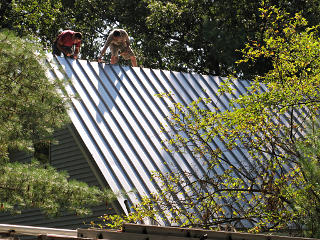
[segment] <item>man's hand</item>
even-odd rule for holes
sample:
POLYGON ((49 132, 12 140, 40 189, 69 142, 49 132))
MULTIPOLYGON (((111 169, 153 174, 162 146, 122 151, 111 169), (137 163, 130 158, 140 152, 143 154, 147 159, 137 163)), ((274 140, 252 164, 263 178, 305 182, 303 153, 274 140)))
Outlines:
POLYGON ((79 57, 76 55, 71 56, 75 59, 77 59, 79 57))
POLYGON ((73 54, 69 52, 68 52, 64 52, 64 54, 68 57, 69 57, 73 54))
POLYGON ((101 56, 100 58, 99 56, 97 60, 100 64, 102 61, 101 56))

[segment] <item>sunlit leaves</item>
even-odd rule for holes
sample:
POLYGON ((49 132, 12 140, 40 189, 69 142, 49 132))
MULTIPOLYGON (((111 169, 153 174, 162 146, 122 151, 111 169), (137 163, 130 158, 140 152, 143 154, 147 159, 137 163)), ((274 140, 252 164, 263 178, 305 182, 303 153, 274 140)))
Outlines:
MULTIPOLYGON (((188 151, 202 161, 204 170, 200 171, 199 166, 195 166, 192 171, 174 171, 167 174, 154 173, 155 180, 163 184, 160 192, 150 197, 153 206, 158 206, 169 220, 182 226, 218 229, 221 224, 242 228, 244 222, 251 232, 284 230, 293 225, 300 226, 305 222, 312 223, 310 212, 317 212, 312 206, 308 212, 301 204, 304 200, 307 206, 319 205, 317 198, 318 190, 317 186, 318 162, 317 152, 306 152, 306 161, 300 162, 301 153, 296 146, 297 141, 306 141, 306 125, 318 118, 319 98, 319 84, 320 42, 317 36, 317 27, 307 29, 305 21, 299 14, 292 18, 275 7, 262 9, 262 17, 266 23, 263 37, 260 42, 252 41, 243 49, 243 59, 237 63, 254 65, 265 57, 271 63, 267 72, 254 75, 251 86, 246 88, 247 92, 233 98, 227 110, 214 109, 211 99, 194 100, 186 106, 181 103, 176 103, 170 95, 160 95, 171 101, 170 113, 162 131, 167 131, 171 137, 163 146, 173 154, 188 151), (244 157, 251 161, 236 162, 227 157, 230 151, 239 151, 243 149, 248 152, 244 157), (312 177, 315 187, 308 183, 312 177), (212 144, 217 140, 222 144, 212 144), (313 196, 308 199, 305 195, 313 196)), ((233 82, 231 78, 222 84, 220 93, 232 96, 233 82)), ((166 7, 166 3, 151 2, 156 6, 170 12, 166 7)), ((175 1, 176 6, 181 2, 175 1)), ((309 139, 306 144, 311 144, 309 139)))

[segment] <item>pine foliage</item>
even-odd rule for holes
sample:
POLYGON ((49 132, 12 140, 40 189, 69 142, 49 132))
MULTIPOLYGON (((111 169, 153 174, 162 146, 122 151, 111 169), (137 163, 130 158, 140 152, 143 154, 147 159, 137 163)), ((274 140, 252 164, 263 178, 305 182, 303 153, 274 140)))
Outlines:
POLYGON ((96 187, 90 187, 86 184, 76 181, 70 181, 68 174, 56 170, 46 164, 37 162, 27 163, 11 163, 8 157, 10 150, 15 149, 33 151, 36 144, 42 141, 49 141, 54 130, 64 125, 69 121, 67 113, 68 98, 64 98, 59 91, 63 90, 64 82, 49 80, 46 74, 46 65, 44 52, 34 39, 17 37, 11 32, 3 30, 0 34, 0 211, 10 211, 17 214, 26 208, 38 208, 48 215, 56 215, 64 211, 71 211, 81 215, 90 213, 89 205, 97 205, 113 197, 109 192, 100 190, 96 187))

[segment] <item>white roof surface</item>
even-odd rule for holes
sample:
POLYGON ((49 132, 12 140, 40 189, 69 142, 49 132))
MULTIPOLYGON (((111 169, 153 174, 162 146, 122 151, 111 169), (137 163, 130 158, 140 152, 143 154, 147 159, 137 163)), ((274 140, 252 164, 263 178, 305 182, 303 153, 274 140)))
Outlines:
MULTIPOLYGON (((116 192, 122 190, 129 191, 135 189, 135 193, 129 194, 129 204, 138 203, 142 196, 147 195, 151 192, 157 192, 161 185, 150 179, 153 171, 163 172, 185 170, 200 174, 204 173, 203 163, 189 152, 172 155, 163 150, 162 141, 169 137, 168 133, 161 132, 160 124, 166 122, 165 117, 169 115, 170 102, 165 98, 160 98, 154 95, 162 93, 173 93, 173 101, 186 104, 201 97, 210 97, 215 100, 209 107, 217 107, 221 110, 226 110, 230 98, 226 95, 219 97, 218 92, 219 86, 224 80, 218 77, 195 74, 150 69, 145 68, 103 64, 84 60, 75 60, 59 57, 50 60, 54 70, 50 72, 51 76, 65 79, 70 78, 72 83, 67 89, 69 94, 79 96, 73 99, 73 106, 69 113, 72 121, 82 139, 112 190, 116 192)), ((246 161, 245 153, 240 150, 226 153, 227 158, 240 164, 246 161)), ((245 92, 248 83, 243 81, 234 81, 235 95, 245 92)), ((120 197, 119 202, 126 213, 124 200, 120 197)), ((217 140, 214 144, 221 146, 221 142, 217 140)))

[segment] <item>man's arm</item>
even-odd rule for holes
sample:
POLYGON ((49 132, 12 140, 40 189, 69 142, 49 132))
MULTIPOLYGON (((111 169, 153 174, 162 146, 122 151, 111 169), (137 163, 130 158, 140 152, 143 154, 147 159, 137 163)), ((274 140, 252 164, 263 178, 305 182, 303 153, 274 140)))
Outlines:
POLYGON ((106 42, 105 43, 103 48, 100 53, 98 57, 98 61, 101 61, 101 59, 105 53, 107 49, 111 43, 113 39, 113 36, 110 34, 108 37, 106 42))
POLYGON ((78 57, 79 51, 80 53, 81 42, 78 42, 75 46, 75 50, 73 56, 74 59, 77 59, 78 57))
POLYGON ((126 46, 129 47, 130 45, 130 41, 128 35, 126 33, 125 43, 126 41, 126 46))

